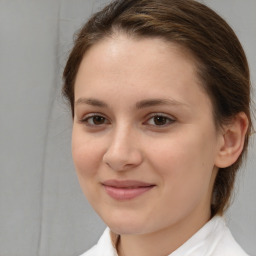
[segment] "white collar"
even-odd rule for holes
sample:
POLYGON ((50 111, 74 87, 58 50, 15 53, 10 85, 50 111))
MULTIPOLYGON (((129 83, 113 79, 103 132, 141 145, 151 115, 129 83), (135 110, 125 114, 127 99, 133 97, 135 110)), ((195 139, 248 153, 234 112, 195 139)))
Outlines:
POLYGON ((212 255, 212 253, 215 249, 217 245, 222 238, 227 228, 224 220, 223 217, 217 216, 215 216, 208 222, 188 240, 180 247, 168 256, 191 256, 195 255, 199 256, 204 255, 202 256, 212 255))
MULTIPOLYGON (((211 256, 215 255, 220 256, 220 255, 245 256, 247 255, 240 247, 233 238, 229 230, 224 221, 223 217, 215 216, 208 222, 205 225, 180 247, 168 256, 211 256), (226 251, 228 247, 228 254, 226 254, 226 251)), ((113 236, 109 228, 106 228, 98 243, 93 249, 94 254, 89 254, 87 255, 114 256, 118 256, 117 252, 112 242, 113 236)), ((117 237, 114 238, 117 239, 117 237)))

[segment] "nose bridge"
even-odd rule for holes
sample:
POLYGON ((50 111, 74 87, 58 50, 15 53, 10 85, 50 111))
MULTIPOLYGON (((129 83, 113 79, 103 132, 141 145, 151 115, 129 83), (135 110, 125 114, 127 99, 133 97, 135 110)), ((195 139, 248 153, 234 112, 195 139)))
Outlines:
POLYGON ((142 160, 142 155, 140 149, 136 140, 136 131, 130 125, 124 124, 119 124, 111 131, 111 135, 109 141, 108 147, 103 157, 104 162, 114 170, 127 170, 127 168, 138 165, 142 160))
POLYGON ((127 125, 119 125, 121 126, 117 126, 113 131, 110 148, 111 147, 115 152, 115 150, 120 151, 129 151, 130 146, 132 146, 132 129, 127 125))

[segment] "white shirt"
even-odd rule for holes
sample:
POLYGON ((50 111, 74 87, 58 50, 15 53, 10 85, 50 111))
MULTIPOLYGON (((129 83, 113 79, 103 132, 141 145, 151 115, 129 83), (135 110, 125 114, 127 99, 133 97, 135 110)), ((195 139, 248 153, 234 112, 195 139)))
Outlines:
MULTIPOLYGON (((226 225, 224 219, 219 216, 215 216, 207 223, 196 233, 180 247, 168 256, 248 256, 238 244, 233 237, 230 231, 226 225)), ((88 251, 80 256, 118 256, 116 250, 113 246, 111 239, 110 230, 108 227, 104 232, 97 244, 88 251)))

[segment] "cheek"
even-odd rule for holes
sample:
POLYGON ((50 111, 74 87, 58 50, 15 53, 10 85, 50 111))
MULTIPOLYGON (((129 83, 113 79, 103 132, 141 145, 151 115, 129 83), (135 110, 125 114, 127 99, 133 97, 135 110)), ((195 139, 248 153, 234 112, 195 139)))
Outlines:
POLYGON ((206 152, 210 148, 205 147, 205 143, 200 137, 193 134, 190 137, 189 133, 179 135, 169 136, 162 140, 157 143, 149 143, 146 149, 148 157, 147 158, 155 168, 165 176, 172 175, 179 175, 185 172, 188 173, 191 168, 196 165, 201 165, 205 159, 206 152))
POLYGON ((196 132, 191 129, 189 130, 193 132, 188 131, 179 135, 174 136, 167 139, 160 144, 157 145, 157 150, 151 150, 151 155, 147 158, 151 160, 151 164, 161 177, 161 182, 165 185, 163 187, 169 194, 176 195, 172 198, 190 197, 190 195, 208 191, 208 187, 210 183, 212 172, 214 165, 214 138, 209 138, 209 136, 202 136, 200 132, 196 132))
POLYGON ((98 145, 97 140, 85 136, 84 133, 76 129, 73 129, 72 138, 72 153, 73 159, 77 173, 79 177, 89 177, 95 175, 99 166, 101 162, 101 145, 98 145))
POLYGON ((100 168, 101 162, 101 151, 102 145, 94 139, 89 137, 85 136, 84 132, 79 130, 73 129, 72 138, 72 154, 75 167, 79 183, 82 190, 84 194, 91 204, 94 205, 99 200, 99 196, 97 183, 98 179, 98 173, 100 168))

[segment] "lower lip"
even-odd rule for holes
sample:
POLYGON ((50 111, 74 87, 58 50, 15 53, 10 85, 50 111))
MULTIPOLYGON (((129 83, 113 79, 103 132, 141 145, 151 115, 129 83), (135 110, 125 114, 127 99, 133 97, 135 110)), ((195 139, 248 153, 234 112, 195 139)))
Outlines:
POLYGON ((104 185, 106 191, 109 196, 117 200, 130 200, 135 198, 139 196, 152 189, 154 186, 139 187, 133 188, 124 188, 108 186, 104 185))

